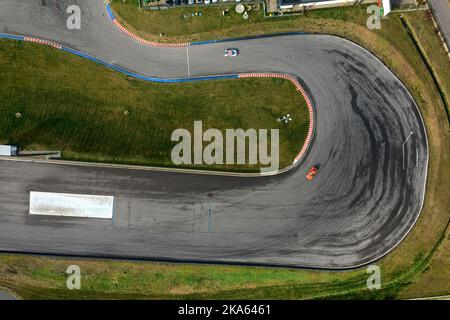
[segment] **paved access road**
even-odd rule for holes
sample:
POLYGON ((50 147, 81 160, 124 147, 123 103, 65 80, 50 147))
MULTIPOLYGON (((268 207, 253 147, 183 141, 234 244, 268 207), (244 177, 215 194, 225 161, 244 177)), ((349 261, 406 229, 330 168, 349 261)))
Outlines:
POLYGON ((247 178, 115 169, 5 161, 0 162, 0 250, 11 251, 115 257, 244 263, 326 268, 345 268, 367 263, 384 255, 396 246, 412 227, 420 212, 423 200, 428 154, 425 131, 415 103, 400 81, 368 51, 344 39, 325 35, 291 35, 197 46, 186 48, 154 48, 137 43, 117 29, 109 19, 102 1, 75 0, 1 0, 0 5, 0 33, 29 35, 56 41, 139 73, 161 77, 186 77, 188 72, 194 76, 241 72, 277 72, 290 74, 299 78, 312 100, 315 110, 315 131, 312 144, 297 168, 276 176, 247 178), (29 191, 42 191, 115 195, 115 212, 113 221, 51 217, 28 216, 29 191), (70 4, 78 4, 82 9, 82 30, 67 30, 65 8, 70 4), (238 47, 241 55, 233 59, 222 58, 223 48, 238 47), (312 165, 320 166, 319 175, 311 182, 306 181, 305 174, 312 165))
POLYGON ((437 20, 440 29, 442 33, 448 47, 450 47, 450 0, 429 0, 430 5, 437 20))

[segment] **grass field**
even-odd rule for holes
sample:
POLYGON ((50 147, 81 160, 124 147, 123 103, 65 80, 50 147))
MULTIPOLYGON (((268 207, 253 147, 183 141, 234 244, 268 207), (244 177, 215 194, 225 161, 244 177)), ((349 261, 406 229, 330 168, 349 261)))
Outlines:
MULTIPOLYGON (((449 127, 443 103, 427 69, 401 22, 398 14, 391 14, 387 20, 382 20, 382 30, 368 30, 365 25, 366 16, 364 8, 311 11, 304 17, 288 18, 236 27, 233 36, 247 35, 252 32, 304 31, 334 34, 348 38, 366 47, 384 61, 402 80, 413 95, 419 106, 425 122, 430 145, 430 157, 425 204, 417 224, 401 244, 385 258, 377 262, 382 272, 382 290, 370 291, 366 289, 367 274, 364 268, 346 272, 330 272, 306 270, 200 265, 110 261, 5 255, 0 257, 0 285, 12 289, 24 298, 220 298, 228 299, 241 298, 272 298, 287 299, 310 298, 408 298, 448 294, 449 246, 448 224, 450 208, 448 193, 450 177, 449 127), (65 270, 69 264, 79 264, 82 271, 82 290, 74 292, 65 289, 65 270)), ((408 18, 418 15, 417 25, 424 26, 423 31, 416 30, 433 64, 442 60, 442 68, 435 67, 445 86, 449 85, 445 72, 449 66, 441 56, 444 50, 429 39, 436 36, 424 11, 404 14, 408 18)), ((221 33, 220 29, 200 33, 205 39, 221 33)), ((167 30, 166 40, 187 39, 193 35, 178 35, 169 39, 167 30)), ((177 10, 167 10, 175 15, 177 10)))
MULTIPOLYGON (((424 297, 442 295, 447 295, 450 291, 450 233, 448 231, 444 238, 441 246, 437 249, 436 256, 425 269, 422 273, 417 276, 410 286, 406 288, 400 293, 399 297, 404 298, 424 297)), ((442 48, 442 44, 437 36, 433 36, 436 32, 433 27, 433 23, 429 23, 429 15, 422 12, 413 12, 408 15, 408 20, 426 57, 435 73, 438 81, 448 105, 450 90, 450 64, 448 56, 442 48)))
POLYGON ((266 34, 296 30, 307 32, 325 30, 330 20, 349 21, 367 19, 366 12, 359 7, 354 7, 334 9, 310 10, 300 17, 291 17, 285 16, 268 19, 264 17, 262 5, 260 11, 251 11, 249 19, 245 21, 234 9, 235 5, 228 4, 209 6, 195 6, 175 8, 159 11, 138 9, 137 1, 125 2, 118 0, 112 0, 111 5, 119 22, 135 33, 150 40, 162 42, 178 42, 207 40, 266 34), (223 16, 222 11, 229 8, 229 14, 223 16), (192 17, 192 13, 202 12, 202 16, 196 16, 192 17), (310 23, 310 19, 314 19, 315 23, 310 23))
POLYGON ((412 280, 410 285, 400 292, 399 297, 404 298, 427 297, 443 295, 448 295, 450 291, 450 232, 447 232, 441 246, 437 250, 435 258, 418 274, 412 280))
MULTIPOLYGON (((171 160, 171 151, 176 142, 171 142, 171 133, 178 128, 186 128, 193 132, 193 123, 197 120, 203 121, 203 129, 216 128, 225 133, 225 128, 262 129, 278 128, 280 136, 280 166, 284 167, 290 164, 302 147, 308 130, 309 116, 305 101, 293 84, 283 79, 247 79, 210 81, 182 84, 161 84, 132 80, 120 74, 81 58, 37 45, 3 40, 0 44, 0 72, 2 76, 0 90, 0 113, 5 116, 0 118, 0 142, 18 144, 24 149, 45 150, 63 150, 63 159, 163 166, 174 166, 171 160), (288 112, 294 120, 286 124, 277 121, 278 117, 288 112), (22 117, 16 118, 16 112, 22 113, 22 117)), ((257 170, 255 165, 204 166, 208 169, 247 170, 252 171, 257 170)))
POLYGON ((426 58, 436 76, 438 84, 441 88, 441 90, 447 102, 447 115, 450 114, 449 108, 450 94, 450 70, 449 57, 443 49, 442 51, 442 43, 439 37, 433 36, 436 32, 432 23, 430 23, 430 17, 427 13, 419 12, 410 12, 407 17, 407 21, 410 25, 415 35, 418 39, 419 45, 424 52, 426 58))
POLYGON ((234 11, 234 6, 228 5, 200 6, 181 7, 175 9, 155 11, 153 10, 137 10, 137 1, 125 2, 118 0, 112 2, 112 7, 119 16, 120 22, 129 22, 130 26, 134 27, 140 35, 148 37, 154 40, 168 41, 171 40, 183 41, 190 40, 209 40, 211 31, 217 30, 217 36, 222 37, 226 34, 230 36, 235 28, 248 26, 256 22, 260 22, 264 21, 262 5, 260 10, 250 15, 248 22, 234 11), (230 13, 224 17, 221 12, 226 9, 230 9, 230 13), (201 12, 202 16, 192 16, 192 13, 198 13, 201 12), (163 34, 162 38, 159 34, 163 34))

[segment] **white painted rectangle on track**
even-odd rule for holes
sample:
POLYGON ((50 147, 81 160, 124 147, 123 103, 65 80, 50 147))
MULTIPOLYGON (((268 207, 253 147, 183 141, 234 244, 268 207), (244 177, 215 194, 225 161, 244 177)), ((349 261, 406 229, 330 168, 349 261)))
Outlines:
POLYGON ((89 195, 77 194, 55 193, 30 191, 30 204, 29 215, 36 215, 61 216, 69 217, 98 218, 111 219, 113 215, 113 205, 114 197, 110 196, 89 195))

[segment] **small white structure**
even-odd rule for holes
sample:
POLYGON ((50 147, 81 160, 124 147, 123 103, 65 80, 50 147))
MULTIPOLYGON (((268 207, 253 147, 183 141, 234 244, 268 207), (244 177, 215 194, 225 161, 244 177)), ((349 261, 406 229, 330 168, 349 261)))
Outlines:
POLYGON ((235 9, 236 13, 240 14, 244 13, 245 9, 244 5, 240 4, 239 4, 237 5, 236 5, 235 9))
POLYGON ((0 156, 9 156, 7 157, 13 156, 17 156, 18 151, 18 147, 14 145, 0 145, 0 156))
POLYGON ((391 11, 391 0, 382 0, 383 14, 383 16, 387 16, 391 11))
POLYGON ((114 197, 110 196, 86 195, 42 192, 30 191, 30 206, 29 215, 39 215, 60 216, 71 217, 96 218, 111 219, 113 215, 113 203, 114 197))

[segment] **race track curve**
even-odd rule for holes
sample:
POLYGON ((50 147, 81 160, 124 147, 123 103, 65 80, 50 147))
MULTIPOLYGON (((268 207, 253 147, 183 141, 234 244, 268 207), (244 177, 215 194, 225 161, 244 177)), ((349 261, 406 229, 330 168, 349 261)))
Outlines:
POLYGON ((0 251, 204 262, 255 264, 338 269, 356 267, 378 259, 394 248, 411 229, 419 215, 423 203, 428 160, 427 140, 423 122, 413 99, 401 82, 370 52, 347 40, 327 35, 288 35, 175 48, 153 47, 136 42, 113 24, 102 0, 0 0, 0 33, 38 37, 78 50, 139 74, 167 78, 253 72, 273 72, 291 75, 298 79, 311 99, 314 107, 314 134, 311 146, 295 168, 288 172, 274 176, 258 177, 234 177, 41 163, 0 161, 0 251), (29 194, 30 190, 74 193, 115 195, 115 213, 112 221, 28 216, 29 194), (67 30, 66 25, 68 4, 78 4, 82 10, 82 30, 67 30), (236 59, 223 59, 222 52, 226 47, 238 47, 241 53, 236 59), (313 165, 320 165, 320 174, 311 182, 306 182, 305 173, 313 165), (413 135, 404 143, 411 131, 413 135))

